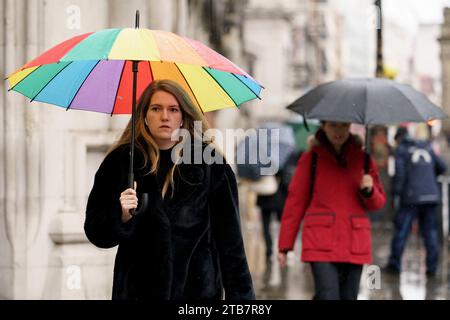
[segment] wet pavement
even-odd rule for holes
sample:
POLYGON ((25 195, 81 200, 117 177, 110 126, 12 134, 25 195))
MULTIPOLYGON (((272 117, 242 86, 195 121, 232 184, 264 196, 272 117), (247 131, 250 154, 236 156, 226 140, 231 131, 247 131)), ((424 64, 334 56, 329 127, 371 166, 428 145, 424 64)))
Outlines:
MULTIPOLYGON (((373 264, 364 266, 358 299, 365 300, 445 300, 450 298, 450 288, 448 279, 449 267, 447 255, 449 248, 447 240, 446 252, 440 249, 440 265, 437 275, 432 278, 425 276, 425 250, 416 225, 411 232, 403 258, 403 272, 399 275, 393 275, 383 272, 382 267, 387 263, 392 232, 387 223, 382 226, 373 226, 372 237, 373 264)), ((290 252, 288 256, 288 266, 281 270, 274 254, 271 261, 265 262, 265 247, 262 230, 262 224, 257 212, 253 212, 254 216, 243 225, 247 256, 252 274, 255 288, 258 299, 308 300, 312 298, 314 290, 312 275, 309 264, 300 262, 301 243, 297 241, 294 252, 290 252)), ((274 242, 274 252, 276 252, 277 237, 279 225, 277 221, 272 221, 271 230, 274 242)))

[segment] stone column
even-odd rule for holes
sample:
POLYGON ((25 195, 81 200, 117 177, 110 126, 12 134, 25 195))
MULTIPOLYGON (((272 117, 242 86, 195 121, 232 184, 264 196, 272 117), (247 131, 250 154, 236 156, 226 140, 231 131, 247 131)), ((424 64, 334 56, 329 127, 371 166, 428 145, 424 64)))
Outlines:
POLYGON ((178 34, 183 36, 187 36, 188 34, 188 20, 189 12, 188 1, 186 0, 176 0, 175 9, 175 20, 174 31, 178 34))
MULTIPOLYGON (((25 99, 14 94, 6 94, 4 81, 1 85, 3 93, 2 108, 4 116, 2 130, 3 143, 2 153, 3 167, 2 184, 4 188, 4 203, 1 214, 1 233, 0 250, 2 258, 0 262, 0 296, 9 299, 23 297, 26 291, 26 269, 27 260, 26 256, 27 238, 26 200, 27 184, 26 174, 27 170, 25 126, 25 110, 22 105, 25 99)), ((7 0, 2 2, 4 27, 4 65, 6 72, 13 72, 24 60, 25 56, 26 20, 22 18, 26 10, 26 0, 19 1, 7 0)))
MULTIPOLYGON (((3 126, 0 129, 0 220, 0 253, 3 258, 0 262, 0 274, 5 276, 0 276, 0 299, 10 297, 9 274, 5 274, 8 270, 8 259, 10 259, 10 249, 7 237, 5 221, 6 215, 6 181, 4 177, 6 177, 6 161, 5 157, 6 153, 5 136, 5 130, 3 126)), ((6 11, 6 0, 0 0, 0 17, 5 24, 0 23, 0 66, 1 76, 5 77, 7 72, 5 55, 6 51, 6 41, 5 28, 6 23, 5 19, 6 11)), ((4 80, 0 84, 0 123, 5 123, 6 95, 6 90, 7 90, 4 80)))
POLYGON ((149 0, 148 21, 148 28, 153 29, 158 29, 168 31, 173 31, 176 18, 175 11, 176 7, 173 0, 167 0, 163 1, 157 0, 149 0))
MULTIPOLYGON (((1 98, 1 105, 4 127, 1 141, 2 159, 1 166, 3 173, 2 185, 1 235, 2 239, 1 243, 2 259, 0 268, 4 269, 3 275, 0 295, 9 298, 25 298, 31 284, 29 249, 37 235, 41 213, 40 208, 39 183, 40 163, 39 112, 37 107, 30 108, 26 99, 18 94, 13 92, 6 94, 6 85, 4 81, 0 84, 1 98)), ((1 1, 4 24, 1 25, 2 31, 2 62, 3 78, 15 70, 37 54, 42 36, 42 25, 40 8, 42 4, 41 0, 31 1, 23 0, 19 1, 1 1)))
MULTIPOLYGON (((10 279, 9 261, 11 253, 9 243, 7 242, 6 223, 5 225, 6 217, 6 147, 5 140, 6 134, 3 124, 0 128, 0 256, 3 258, 0 261, 0 300, 12 296, 10 289, 11 288, 9 279, 10 279)), ((6 65, 6 11, 6 0, 0 0, 0 19, 5 22, 5 23, 0 23, 0 71, 3 78, 7 75, 6 65)), ((6 91, 7 89, 5 81, 0 81, 0 123, 4 124, 6 115, 6 91)))
MULTIPOLYGON (((50 242, 45 258, 39 299, 107 299, 111 297, 113 253, 109 250, 99 250, 89 243, 84 234, 83 226, 86 202, 85 195, 89 190, 86 189, 86 160, 88 156, 87 143, 78 143, 85 140, 85 132, 90 133, 90 138, 100 136, 109 130, 108 116, 94 113, 74 111, 65 112, 52 106, 42 106, 45 113, 42 143, 44 145, 43 184, 45 191, 42 199, 46 206, 44 235, 50 242)), ((47 1, 45 12, 50 15, 59 12, 67 12, 72 6, 80 12, 80 29, 64 28, 70 15, 60 17, 50 23, 62 27, 59 33, 51 33, 53 37, 51 45, 57 44, 78 34, 90 31, 98 31, 108 26, 109 3, 105 0, 93 2, 82 0, 76 1, 47 1)), ((46 25, 47 31, 53 25, 46 25)))
MULTIPOLYGON (((447 114, 450 114, 450 8, 444 8, 444 21, 442 27, 442 32, 440 40, 441 46, 442 75, 442 106, 444 110, 447 114)), ((450 136, 450 125, 449 121, 443 121, 443 131, 448 140, 450 136)))
MULTIPOLYGON (((36 297, 40 289, 35 279, 39 277, 39 266, 42 263, 34 257, 39 256, 34 246, 41 230, 42 215, 41 178, 41 143, 42 139, 41 116, 42 104, 38 103, 30 104, 28 100, 25 105, 17 106, 25 111, 25 127, 23 130, 25 133, 24 149, 26 170, 22 173, 26 181, 25 187, 26 193, 25 204, 26 235, 25 239, 26 243, 25 253, 26 257, 26 291, 22 293, 18 298, 23 297, 29 298, 36 297)), ((24 58, 24 62, 29 61, 38 56, 43 48, 44 35, 43 28, 43 0, 26 0, 26 13, 23 13, 26 18, 25 22, 26 26, 26 42, 24 58)))

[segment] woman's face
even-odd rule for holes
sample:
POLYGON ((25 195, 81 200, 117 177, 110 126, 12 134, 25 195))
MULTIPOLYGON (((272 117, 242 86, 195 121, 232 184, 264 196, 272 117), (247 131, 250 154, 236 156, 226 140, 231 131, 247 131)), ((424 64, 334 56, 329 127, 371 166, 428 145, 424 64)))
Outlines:
POLYGON ((177 129, 179 129, 182 125, 183 118, 181 108, 175 96, 170 93, 161 90, 155 92, 151 98, 149 107, 146 115, 146 119, 149 130, 158 145, 162 148, 167 148, 173 146, 177 141, 171 141, 172 133, 177 129))
POLYGON ((328 139, 335 148, 339 150, 349 137, 350 133, 350 123, 338 122, 334 122, 328 121, 323 125, 323 129, 328 139))

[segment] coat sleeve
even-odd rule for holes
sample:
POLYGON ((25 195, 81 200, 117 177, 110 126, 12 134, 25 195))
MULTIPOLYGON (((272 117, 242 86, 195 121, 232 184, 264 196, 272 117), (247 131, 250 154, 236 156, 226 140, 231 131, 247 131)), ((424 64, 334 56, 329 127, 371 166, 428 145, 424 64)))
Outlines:
POLYGON ((369 173, 373 179, 373 187, 371 195, 368 197, 361 196, 363 202, 366 209, 370 211, 380 210, 384 205, 386 201, 386 196, 381 182, 376 164, 373 158, 371 156, 370 161, 370 168, 369 173))
POLYGON ((300 158, 288 188, 288 193, 283 211, 279 235, 279 251, 284 251, 284 252, 292 250, 297 236, 300 224, 305 214, 309 200, 310 194, 311 166, 312 152, 309 151, 303 154, 300 158))
POLYGON ((86 216, 84 226, 85 233, 90 242, 101 248, 111 248, 119 244, 121 239, 129 237, 134 230, 136 217, 125 223, 121 222, 122 211, 119 199, 120 195, 127 187, 127 180, 122 173, 121 168, 123 164, 117 150, 109 154, 104 160, 96 173, 93 187, 89 196, 86 209, 86 216))
POLYGON ((443 174, 444 174, 447 169, 447 167, 445 163, 441 157, 439 157, 431 148, 431 155, 434 161, 435 166, 435 170, 436 176, 443 174))
POLYGON ((210 206, 212 230, 212 237, 214 238, 218 251, 220 262, 220 266, 225 292, 225 300, 251 300, 255 298, 251 275, 248 267, 240 223, 239 202, 237 185, 235 176, 230 166, 226 164, 213 164, 212 169, 210 206))

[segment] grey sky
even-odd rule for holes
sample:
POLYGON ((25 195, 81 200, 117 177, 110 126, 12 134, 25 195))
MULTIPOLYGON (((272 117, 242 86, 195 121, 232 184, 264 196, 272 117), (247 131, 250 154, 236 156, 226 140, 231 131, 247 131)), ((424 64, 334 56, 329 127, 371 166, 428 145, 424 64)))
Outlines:
POLYGON ((397 16, 397 19, 401 19, 406 16, 410 14, 417 18, 420 23, 441 23, 443 20, 443 9, 446 5, 450 7, 450 0, 383 0, 383 5, 385 13, 391 16, 394 14, 397 16))

